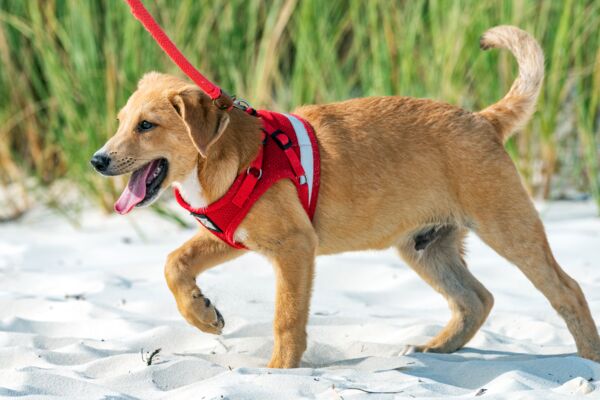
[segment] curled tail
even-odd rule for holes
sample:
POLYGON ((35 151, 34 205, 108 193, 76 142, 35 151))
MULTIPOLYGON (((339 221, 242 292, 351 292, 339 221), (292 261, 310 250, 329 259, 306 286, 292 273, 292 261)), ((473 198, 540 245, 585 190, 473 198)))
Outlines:
POLYGON ((496 129, 502 140, 506 141, 512 134, 516 130, 523 126, 530 118, 535 110, 535 106, 541 87, 544 75, 544 58, 542 49, 534 38, 526 32, 513 26, 497 26, 487 31, 480 40, 480 47, 484 50, 492 48, 505 48, 511 51, 519 64, 519 75, 503 99, 477 113, 489 121, 496 129))

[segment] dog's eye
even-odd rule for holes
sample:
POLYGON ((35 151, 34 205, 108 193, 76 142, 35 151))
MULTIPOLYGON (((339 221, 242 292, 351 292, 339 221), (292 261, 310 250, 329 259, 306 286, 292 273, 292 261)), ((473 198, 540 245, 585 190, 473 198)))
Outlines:
POLYGON ((138 131, 142 132, 147 131, 155 127, 156 126, 152 123, 146 120, 142 120, 138 125, 138 131))

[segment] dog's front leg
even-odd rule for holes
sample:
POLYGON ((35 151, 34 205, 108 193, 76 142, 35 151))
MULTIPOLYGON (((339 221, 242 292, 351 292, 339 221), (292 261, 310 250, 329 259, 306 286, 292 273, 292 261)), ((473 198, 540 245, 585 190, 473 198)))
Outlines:
POLYGON ((275 252, 268 255, 274 266, 276 277, 276 293, 274 327, 274 347, 271 359, 268 365, 271 368, 293 368, 298 366, 307 344, 306 329, 308 318, 314 268, 314 264, 317 240, 314 230, 310 229, 293 233, 277 241, 277 248, 275 252))
POLYGON ((224 324, 224 319, 220 313, 207 297, 205 297, 200 289, 196 284, 196 276, 206 270, 219 264, 242 255, 245 251, 235 249, 223 242, 210 236, 208 232, 200 231, 197 235, 169 254, 165 267, 165 275, 167 283, 175 298, 180 313, 190 324, 207 333, 220 334, 224 324))

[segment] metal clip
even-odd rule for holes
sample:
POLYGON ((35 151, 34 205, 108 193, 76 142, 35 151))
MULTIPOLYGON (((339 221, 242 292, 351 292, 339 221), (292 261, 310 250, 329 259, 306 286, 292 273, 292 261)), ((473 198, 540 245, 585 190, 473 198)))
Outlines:
POLYGON ((234 95, 233 100, 233 107, 237 108, 243 111, 245 111, 250 108, 251 108, 251 106, 248 101, 244 100, 246 99, 236 98, 234 95))
POLYGON ((248 167, 246 172, 248 176, 249 175, 252 175, 256 177, 258 181, 261 178, 263 173, 262 169, 258 169, 254 167, 248 167), (252 171, 257 171, 256 173, 252 173, 252 171))

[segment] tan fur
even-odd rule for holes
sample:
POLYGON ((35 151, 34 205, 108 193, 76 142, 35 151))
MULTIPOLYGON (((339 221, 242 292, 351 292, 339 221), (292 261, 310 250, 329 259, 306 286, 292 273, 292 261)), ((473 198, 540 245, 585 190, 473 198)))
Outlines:
MULTIPOLYGON (((277 279, 274 328, 275 340, 270 367, 285 368, 298 366, 306 344, 306 332, 315 256, 355 250, 394 248, 419 275, 446 298, 453 313, 450 323, 429 343, 414 348, 419 351, 450 352, 459 349, 477 332, 493 305, 492 295, 469 273, 463 258, 464 236, 471 228, 492 248, 519 267, 564 318, 583 357, 600 361, 600 340, 581 289, 555 262, 538 216, 503 145, 503 140, 531 115, 543 73, 541 50, 530 36, 512 26, 491 29, 482 40, 484 46, 509 47, 520 63, 519 77, 504 100, 476 114, 441 102, 403 97, 375 97, 299 108, 296 112, 315 127, 321 154, 321 188, 315 216, 311 224, 299 201, 293 183, 280 180, 256 203, 241 225, 245 246, 273 261, 277 279), (433 240, 422 250, 415 249, 419 235, 428 231, 435 232, 433 240)), ((202 191, 209 202, 220 198, 241 170, 245 169, 260 147, 260 121, 235 108, 229 114, 229 121, 222 134, 217 133, 222 117, 206 96, 182 80, 154 73, 145 76, 120 114, 121 124, 117 133, 103 148, 118 166, 128 158, 136 160, 117 172, 124 173, 144 165, 142 161, 162 157, 169 159, 169 173, 164 185, 180 180, 196 167, 202 191), (132 130, 142 117, 161 120, 158 128, 142 135, 132 130), (220 136, 204 149, 198 148, 198 140, 210 142, 215 135, 220 136)), ((200 272, 245 253, 227 246, 202 228, 197 236, 169 255, 164 271, 181 313, 188 322, 205 332, 219 333, 224 326, 218 312, 196 285, 195 278, 200 272)))
POLYGON ((492 48, 505 48, 510 50, 516 58, 519 65, 519 75, 505 97, 498 102, 483 110, 479 113, 491 122, 496 128, 505 142, 514 131, 518 129, 528 121, 535 110, 535 106, 541 87, 544 75, 544 59, 543 52, 537 41, 526 32, 515 27, 509 26, 498 26, 487 31, 480 40, 480 47, 485 50, 492 48))

